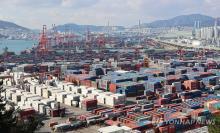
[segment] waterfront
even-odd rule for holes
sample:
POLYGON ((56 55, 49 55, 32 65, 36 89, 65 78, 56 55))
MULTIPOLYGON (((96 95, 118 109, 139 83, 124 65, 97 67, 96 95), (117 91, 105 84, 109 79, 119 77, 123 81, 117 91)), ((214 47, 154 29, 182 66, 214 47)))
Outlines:
POLYGON ((35 44, 37 44, 37 41, 29 40, 1 40, 0 38, 0 54, 3 53, 3 49, 6 47, 8 47, 8 51, 15 52, 17 54, 18 54, 22 51, 26 49, 30 48, 35 44))

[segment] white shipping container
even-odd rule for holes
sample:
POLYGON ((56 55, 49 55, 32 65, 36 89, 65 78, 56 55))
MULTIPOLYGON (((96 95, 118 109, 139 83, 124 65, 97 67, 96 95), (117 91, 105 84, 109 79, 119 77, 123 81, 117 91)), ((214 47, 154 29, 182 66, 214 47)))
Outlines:
POLYGON ((57 98, 57 94, 65 91, 63 90, 52 90, 51 93, 53 97, 57 98))
POLYGON ((103 93, 103 90, 94 89, 93 91, 92 89, 92 94, 99 95, 97 94, 103 93))
POLYGON ((19 89, 18 89, 17 91, 16 89, 16 94, 23 94, 21 93, 26 91, 19 89))
POLYGON ((50 112, 51 108, 49 106, 45 106, 45 115, 46 115, 50 116, 50 112))
POLYGON ((49 95, 47 94, 49 94, 47 89, 42 89, 42 97, 47 98, 49 98, 49 95))
POLYGON ((49 96, 49 99, 56 101, 56 97, 52 96, 49 96))
POLYGON ((82 105, 80 101, 79 103, 79 108, 83 109, 82 108, 82 105))
POLYGON ((22 102, 29 101, 28 98, 39 97, 35 94, 25 94, 21 96, 21 100, 22 102))
POLYGON ((24 92, 26 91, 22 92, 22 95, 37 95, 30 92, 24 92))
POLYGON ((17 103, 21 101, 21 94, 19 94, 13 93, 12 96, 12 102, 17 103))
POLYGON ((66 96, 66 97, 75 101, 79 101, 80 96, 75 94, 70 94, 66 96))
POLYGON ((65 86, 64 89, 66 92, 71 92, 72 91, 72 87, 68 86, 65 86))
POLYGON ((77 107, 77 105, 80 103, 77 101, 72 101, 72 106, 77 107))
POLYGON ((45 105, 40 101, 34 101, 32 104, 32 106, 35 110, 39 112, 39 105, 45 105))
POLYGON ((6 92, 11 92, 9 91, 15 92, 17 92, 15 91, 20 89, 18 88, 6 88, 6 92))
POLYGON ((105 102, 106 105, 113 106, 119 104, 125 104, 125 95, 118 94, 114 94, 114 95, 104 97, 106 98, 104 99, 108 102, 105 102))
POLYGON ((7 86, 7 80, 3 80, 3 85, 6 86, 7 86))
POLYGON ((124 126, 119 127, 117 126, 108 126, 106 127, 105 127, 98 129, 98 133, 132 133, 131 128, 124 126))
POLYGON ((40 101, 46 105, 50 106, 52 102, 55 102, 55 100, 51 99, 47 98, 49 99, 44 99, 40 101))
POLYGON ((12 81, 6 81, 6 85, 9 86, 13 86, 13 85, 12 81))
POLYGON ((181 90, 182 85, 181 82, 173 82, 175 83, 171 83, 173 84, 171 85, 175 87, 177 92, 182 92, 182 88, 181 90))
POLYGON ((65 99, 67 95, 71 93, 64 92, 60 92, 62 93, 57 93, 57 102, 64 103, 64 97, 65 99))
POLYGON ((92 90, 90 89, 81 89, 81 94, 86 97, 88 95, 86 94, 92 93, 92 90))
POLYGON ((29 109, 33 107, 30 106, 25 104, 25 105, 19 108, 23 109, 29 109))
POLYGON ((91 99, 97 99, 98 94, 87 94, 87 97, 91 99))
POLYGON ((36 94, 36 86, 34 85, 30 85, 30 91, 31 93, 36 94))
POLYGON ((35 97, 28 98, 27 100, 32 102, 35 101, 41 101, 43 98, 39 96, 35 96, 35 97))
POLYGON ((53 92, 62 90, 56 87, 50 87, 46 90, 48 90, 48 95, 51 96, 53 92))
POLYGON ((40 96, 42 96, 43 92, 43 88, 39 87, 37 87, 36 90, 36 94, 40 96))
POLYGON ((54 109, 58 107, 58 103, 56 102, 51 102, 50 106, 53 110, 54 109))
POLYGON ((19 107, 25 106, 25 104, 21 102, 18 102, 17 105, 19 107))
POLYGON ((72 87, 72 92, 75 94, 81 94, 81 90, 82 91, 80 87, 76 86, 72 86, 74 85, 70 86, 72 87))
POLYGON ((39 113, 42 114, 46 114, 46 108, 47 106, 43 104, 39 104, 39 113))
POLYGON ((69 98, 64 98, 64 104, 70 106, 72 106, 72 102, 73 100, 69 98))
POLYGON ((15 94, 15 92, 11 91, 6 91, 6 99, 12 100, 12 94, 15 94))
POLYGON ((25 101, 25 105, 28 106, 32 107, 32 105, 33 101, 25 101))
POLYGON ((106 98, 102 96, 97 96, 97 102, 102 104, 106 104, 106 98))

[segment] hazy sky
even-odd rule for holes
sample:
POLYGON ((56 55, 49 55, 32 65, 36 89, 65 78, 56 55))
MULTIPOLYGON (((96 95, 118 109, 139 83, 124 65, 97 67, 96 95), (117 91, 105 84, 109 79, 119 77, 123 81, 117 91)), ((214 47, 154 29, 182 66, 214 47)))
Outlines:
POLYGON ((57 25, 67 23, 88 24, 103 25, 107 25, 107 21, 109 20, 111 25, 121 25, 128 26, 137 24, 139 19, 143 22, 150 22, 154 20, 161 19, 165 19, 184 14, 199 13, 209 15, 215 17, 220 17, 219 13, 220 11, 220 0, 0 0, 0 20, 5 20, 14 22, 20 25, 25 26, 31 28, 40 28, 44 24, 51 26, 53 23, 57 25))

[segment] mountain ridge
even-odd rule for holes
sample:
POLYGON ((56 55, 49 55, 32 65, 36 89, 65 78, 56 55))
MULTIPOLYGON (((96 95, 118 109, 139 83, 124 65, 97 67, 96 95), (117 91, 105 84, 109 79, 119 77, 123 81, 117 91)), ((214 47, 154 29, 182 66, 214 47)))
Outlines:
POLYGON ((0 29, 10 29, 8 28, 12 29, 10 28, 18 29, 26 31, 31 30, 29 29, 24 27, 16 24, 12 22, 0 20, 0 29))
POLYGON ((195 22, 196 21, 200 21, 202 27, 203 26, 213 26, 216 19, 217 19, 218 22, 220 22, 220 18, 215 18, 207 15, 197 14, 191 14, 187 15, 182 15, 178 16, 168 19, 162 20, 158 20, 148 23, 144 23, 140 26, 154 28, 169 27, 186 26, 193 27, 195 22))
MULTIPOLYGON (((195 22, 196 21, 200 21, 202 27, 205 26, 213 26, 216 19, 218 20, 219 26, 220 24, 220 16, 219 18, 215 18, 207 15, 197 14, 189 14, 187 15, 181 15, 168 19, 162 20, 158 20, 148 23, 144 23, 140 25, 143 27, 154 28, 169 27, 173 27, 184 26, 193 27, 195 22)), ((57 30, 63 32, 67 30, 65 29, 71 30, 75 32, 84 32, 88 29, 92 32, 99 32, 108 31, 107 26, 89 25, 82 25, 74 23, 68 23, 64 24, 56 26, 57 30)), ((11 22, 0 20, 0 29, 13 29, 25 31, 34 31, 33 29, 29 29, 11 22)), ((126 28, 123 26, 111 26, 109 27, 114 27, 114 29, 119 30, 123 30, 126 28)), ((130 27, 132 28, 137 28, 138 26, 136 25, 134 26, 130 27)))
MULTIPOLYGON (((56 29, 59 31, 63 32, 67 30, 71 30, 77 32, 84 32, 88 30, 90 31, 97 32, 103 31, 107 30, 107 26, 103 26, 91 25, 82 25, 74 23, 67 23, 65 24, 56 26, 56 29)), ((124 30, 124 27, 122 26, 112 26, 119 30, 124 30)))

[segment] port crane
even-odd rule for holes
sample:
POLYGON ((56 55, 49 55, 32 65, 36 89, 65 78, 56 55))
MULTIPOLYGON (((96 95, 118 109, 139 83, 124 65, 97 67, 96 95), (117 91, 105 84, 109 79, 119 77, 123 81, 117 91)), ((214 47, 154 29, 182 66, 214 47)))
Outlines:
POLYGON ((40 37, 39 44, 37 50, 38 55, 42 57, 43 56, 48 55, 49 49, 50 47, 48 42, 48 38, 46 34, 47 29, 46 25, 43 25, 43 27, 40 37))

